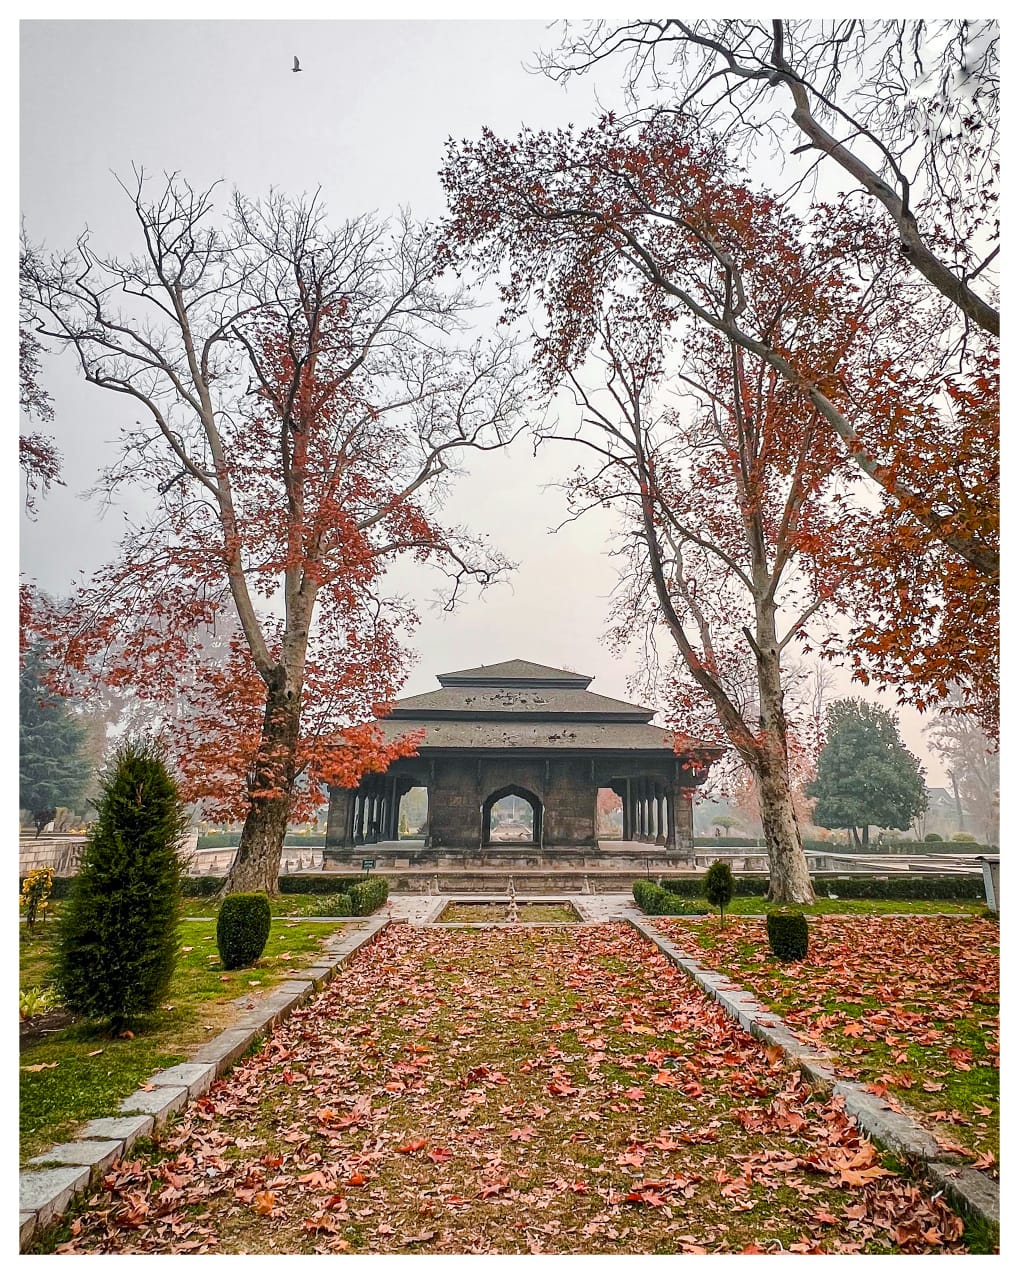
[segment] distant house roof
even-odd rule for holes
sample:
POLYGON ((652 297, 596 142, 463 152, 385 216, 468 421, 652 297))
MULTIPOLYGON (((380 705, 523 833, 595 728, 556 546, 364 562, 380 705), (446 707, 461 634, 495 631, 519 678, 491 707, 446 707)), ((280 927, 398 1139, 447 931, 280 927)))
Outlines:
MULTIPOLYGON (((388 716, 377 723, 387 741, 416 730, 425 732, 418 752, 441 750, 618 751, 674 751, 674 732, 650 725, 655 710, 589 692, 589 676, 517 659, 493 665, 439 675, 441 690, 397 700, 388 716)), ((717 757, 723 749, 683 739, 683 750, 717 757)))

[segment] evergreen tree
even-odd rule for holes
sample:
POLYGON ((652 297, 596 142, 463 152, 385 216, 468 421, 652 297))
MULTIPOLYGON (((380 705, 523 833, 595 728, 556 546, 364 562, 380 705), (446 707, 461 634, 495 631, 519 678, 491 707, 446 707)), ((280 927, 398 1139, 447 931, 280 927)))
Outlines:
POLYGON ((60 925, 57 980, 62 997, 71 1009, 95 1020, 108 1020, 115 1031, 129 1020, 156 1007, 165 992, 177 958, 176 936, 182 867, 176 848, 187 826, 187 817, 175 784, 157 748, 149 742, 127 742, 119 748, 103 778, 98 813, 60 925))
POLYGON ((812 820, 821 827, 849 829, 857 846, 869 844, 869 826, 907 830, 912 819, 926 809, 926 792, 923 772, 917 758, 906 749, 900 737, 895 717, 887 710, 857 698, 834 701, 827 709, 826 741, 819 757, 817 778, 805 788, 807 795, 817 799, 812 820))
POLYGON ((42 682, 43 664, 38 648, 27 651, 19 675, 20 808, 29 812, 36 827, 36 836, 55 817, 58 806, 75 807, 81 799, 90 774, 90 764, 86 753, 87 729, 69 710, 64 700, 46 687, 42 682))

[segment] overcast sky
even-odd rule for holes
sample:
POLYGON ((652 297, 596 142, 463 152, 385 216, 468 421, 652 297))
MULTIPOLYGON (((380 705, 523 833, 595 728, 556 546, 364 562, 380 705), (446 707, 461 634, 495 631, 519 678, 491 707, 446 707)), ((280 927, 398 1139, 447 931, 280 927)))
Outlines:
MULTIPOLYGON (((334 221, 375 209, 388 214, 407 204, 418 218, 440 216, 445 207, 437 173, 446 138, 475 137, 483 125, 509 134, 525 123, 548 127, 589 121, 596 111, 591 80, 581 79, 564 89, 524 69, 537 48, 555 39, 542 21, 230 21, 27 21, 21 27, 21 208, 31 240, 53 248, 69 246, 87 222, 98 245, 118 251, 133 248, 136 226, 112 172, 129 173, 132 162, 156 172, 178 170, 197 188, 220 179, 254 197, 275 186, 292 195, 320 188, 334 221), (301 58, 302 74, 290 71, 294 54, 301 58)), ((473 461, 447 507, 447 517, 485 533, 519 566, 511 581, 447 615, 425 604, 414 642, 419 660, 403 693, 433 689, 435 673, 518 657, 576 669, 597 677, 593 690, 625 699, 630 669, 600 643, 616 569, 604 554, 607 519, 585 519, 549 537, 566 510, 554 484, 576 461, 567 448, 545 448, 535 461, 522 440, 511 450, 473 461)), ((65 484, 41 501, 37 520, 22 523, 21 568, 48 591, 65 592, 78 571, 89 572, 110 554, 123 526, 122 508, 105 512, 81 497, 137 414, 116 396, 83 385, 67 355, 46 361, 44 377, 57 409, 53 431, 63 454, 65 484)), ((927 766, 929 785, 943 785, 945 774, 925 745, 918 713, 902 713, 904 738, 927 766)), ((605 77, 597 85, 602 102, 612 105, 614 87, 605 77)), ((843 676, 838 693, 865 693, 843 676)))

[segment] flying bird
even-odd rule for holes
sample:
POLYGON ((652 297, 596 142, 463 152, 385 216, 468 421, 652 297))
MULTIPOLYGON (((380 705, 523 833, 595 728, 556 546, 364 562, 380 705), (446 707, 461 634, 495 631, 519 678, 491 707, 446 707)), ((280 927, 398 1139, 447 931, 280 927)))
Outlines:
POLYGON ((298 57, 295 55, 293 60, 293 64, 292 71, 296 73, 301 71, 302 69, 300 65, 298 57))

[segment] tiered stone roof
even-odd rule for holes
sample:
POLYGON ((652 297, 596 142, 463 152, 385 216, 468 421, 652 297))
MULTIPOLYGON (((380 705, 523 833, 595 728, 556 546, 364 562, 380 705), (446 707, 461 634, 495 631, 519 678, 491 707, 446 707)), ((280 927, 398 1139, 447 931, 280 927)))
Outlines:
MULTIPOLYGON (((438 675, 441 690, 397 700, 389 716, 378 722, 387 740, 418 730, 425 731, 418 752, 500 750, 605 752, 612 751, 673 752, 673 732, 650 724, 655 710, 589 692, 592 677, 515 658, 502 663, 438 675)), ((684 749, 716 753, 721 750, 684 739, 684 749)))

